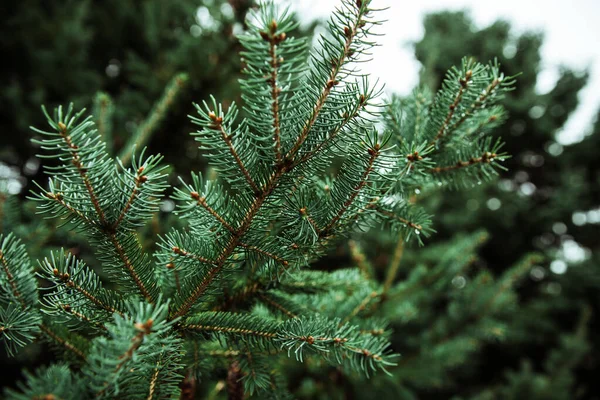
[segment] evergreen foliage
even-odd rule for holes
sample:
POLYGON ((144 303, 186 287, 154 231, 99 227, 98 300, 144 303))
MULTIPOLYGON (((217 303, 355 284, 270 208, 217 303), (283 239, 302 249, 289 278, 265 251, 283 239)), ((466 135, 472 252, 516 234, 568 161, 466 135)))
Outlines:
POLYGON ((23 189, 20 193, 27 193, 32 180, 40 180, 43 176, 32 156, 29 125, 40 126, 46 121, 37 108, 44 103, 50 108, 73 101, 80 106, 91 108, 99 119, 98 127, 111 155, 118 155, 127 164, 132 141, 141 138, 138 149, 147 144, 152 152, 160 151, 177 170, 185 171, 198 166, 197 149, 191 145, 193 139, 187 136, 175 141, 169 140, 171 132, 188 132, 191 125, 185 116, 192 108, 190 99, 204 99, 212 92, 227 102, 240 96, 237 81, 239 76, 238 43, 233 33, 243 29, 246 12, 254 3, 250 0, 181 0, 166 2, 160 0, 108 1, 46 0, 5 0, 0 5, 0 10, 6 17, 0 27, 0 44, 4 56, 13 61, 0 65, 0 129, 13 134, 0 136, 0 165, 11 167, 23 189))
MULTIPOLYGON (((188 223, 156 239, 157 251, 152 254, 142 245, 139 230, 151 220, 168 184, 160 156, 131 155, 131 163, 110 157, 105 141, 109 124, 70 107, 44 112, 49 128, 38 129, 41 158, 54 160, 45 167, 51 180, 32 195, 42 215, 57 219, 84 235, 95 251, 102 275, 64 248, 39 261, 41 300, 24 245, 12 235, 2 239, 2 308, 0 330, 6 349, 13 353, 40 335, 59 349, 57 353, 71 368, 58 364, 27 375, 28 383, 20 386, 23 395, 60 397, 71 382, 81 398, 194 398, 225 374, 229 398, 289 396, 285 373, 273 367, 295 359, 308 367, 330 365, 349 375, 359 371, 363 376, 392 371, 413 359, 397 357, 388 324, 411 319, 405 311, 393 317, 385 308, 394 303, 392 313, 431 305, 422 291, 406 297, 398 309, 395 296, 405 296, 411 285, 421 279, 423 268, 412 270, 405 283, 395 284, 405 241, 419 242, 433 232, 428 212, 413 200, 414 191, 433 186, 468 187, 494 175, 506 158, 498 141, 490 140, 489 133, 504 117, 498 102, 513 87, 513 79, 502 74, 496 62, 485 65, 466 59, 447 74, 443 88, 434 96, 421 88, 405 99, 396 98, 382 110, 377 101, 380 89, 357 69, 373 48, 380 14, 368 0, 343 0, 331 19, 328 34, 321 37, 317 49, 309 54, 306 41, 289 34, 297 27, 290 13, 266 2, 248 18, 249 31, 240 37, 245 77, 240 83, 245 117, 240 119, 235 103, 225 107, 214 100, 197 105, 191 120, 199 129, 194 135, 213 168, 210 174, 191 174, 173 193, 179 219, 188 223), (375 231, 386 225, 399 243, 385 281, 379 282, 368 266, 328 271, 306 269, 347 237, 375 231), (376 126, 383 118, 385 127, 380 133, 376 126)), ((434 382, 443 381, 444 370, 459 362, 439 345, 456 338, 463 358, 473 346, 469 337, 445 338, 446 332, 470 322, 485 336, 502 329, 501 312, 513 303, 512 283, 532 261, 526 261, 495 281, 484 271, 473 278, 490 289, 481 297, 476 286, 448 300, 449 318, 433 321, 425 347, 437 349, 425 363, 439 363, 441 371, 428 377, 434 382), (456 316, 453 311, 470 304, 473 314, 456 316)), ((460 265, 450 256, 434 269, 438 285, 449 286, 446 277, 468 267, 468 257, 460 265)), ((110 113, 111 105, 100 94, 96 109, 110 113)), ((19 398, 22 394, 8 390, 8 397, 19 398)))
POLYGON ((593 217, 600 201, 597 182, 600 168, 595 152, 600 136, 600 124, 596 121, 579 143, 564 145, 558 137, 579 105, 578 97, 588 78, 587 72, 559 66, 555 83, 541 92, 537 86, 544 65, 541 55, 544 37, 540 32, 516 32, 507 21, 498 21, 480 28, 466 12, 435 12, 424 19, 425 35, 415 46, 415 55, 423 65, 422 82, 437 89, 446 69, 466 55, 478 61, 498 55, 507 74, 522 72, 518 87, 501 101, 508 112, 507 122, 493 131, 492 136, 504 138, 506 151, 513 156, 504 163, 509 169, 500 172, 499 182, 456 193, 452 196, 424 195, 424 202, 437 215, 434 241, 453 236, 458 231, 470 231, 485 224, 491 238, 480 250, 481 261, 498 275, 534 248, 545 256, 518 292, 523 301, 509 324, 511 334, 506 342, 490 343, 485 350, 486 354, 497 355, 493 374, 482 369, 472 372, 470 377, 498 397, 509 397, 508 391, 523 389, 527 380, 498 380, 501 375, 514 376, 520 373, 519 364, 530 365, 529 398, 565 398, 592 397, 600 390, 594 374, 600 364, 597 338, 585 332, 597 332, 600 307, 598 296, 600 270, 598 262, 598 221, 593 217), (568 256, 574 248, 582 255, 576 259, 568 256), (546 365, 551 358, 555 366, 549 369, 546 365), (588 349, 585 354, 575 349, 588 349), (569 375, 569 379, 558 378, 569 375))

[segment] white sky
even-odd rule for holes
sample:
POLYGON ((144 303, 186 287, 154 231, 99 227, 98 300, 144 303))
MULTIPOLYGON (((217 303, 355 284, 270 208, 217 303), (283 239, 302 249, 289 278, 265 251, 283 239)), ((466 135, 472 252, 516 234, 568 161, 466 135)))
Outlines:
MULTIPOLYGON (((539 79, 538 86, 541 92, 551 88, 557 77, 557 68, 562 65, 581 70, 588 67, 591 74, 589 83, 580 95, 580 106, 567 123, 564 131, 559 133, 558 139, 563 145, 579 141, 588 133, 600 105, 600 0, 504 0, 500 1, 482 0, 423 0, 419 1, 391 0, 374 0, 372 4, 378 8, 389 7, 383 16, 387 21, 381 31, 386 35, 380 40, 381 46, 374 51, 374 61, 365 66, 365 70, 385 84, 389 92, 407 93, 417 84, 419 66, 408 43, 420 39, 423 34, 422 20, 425 14, 431 11, 469 9, 478 26, 486 26, 501 18, 509 20, 517 33, 527 30, 544 30, 545 40, 542 49, 542 59, 544 70, 539 79)), ((340 0, 278 0, 279 3, 292 4, 292 8, 306 21, 329 16, 340 0)))

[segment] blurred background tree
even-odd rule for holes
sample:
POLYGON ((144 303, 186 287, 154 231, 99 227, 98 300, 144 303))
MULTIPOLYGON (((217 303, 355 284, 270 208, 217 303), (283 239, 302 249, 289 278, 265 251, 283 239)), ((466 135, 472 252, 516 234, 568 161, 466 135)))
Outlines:
POLYGON ((150 151, 165 154, 168 162, 178 167, 187 167, 199 159, 192 138, 183 134, 192 131, 185 116, 193 110, 192 101, 200 101, 212 93, 229 102, 238 97, 237 79, 239 75, 238 43, 233 34, 242 30, 246 12, 251 5, 252 0, 179 0, 166 2, 158 0, 115 1, 79 1, 7 0, 0 5, 4 20, 0 27, 0 44, 6 61, 0 67, 0 131, 0 160, 5 176, 13 176, 10 191, 15 194, 26 182, 24 176, 37 176, 39 164, 33 156, 30 141, 32 134, 28 126, 43 124, 39 108, 41 103, 51 107, 72 101, 79 107, 92 107, 97 92, 105 92, 113 101, 104 98, 104 106, 112 105, 114 113, 110 121, 115 131, 111 141, 115 153, 122 148, 126 140, 140 129, 170 81, 179 76, 174 98, 150 142, 150 151), (172 133, 179 133, 174 141, 172 133))
POLYGON ((600 158, 593 154, 600 143, 600 118, 580 144, 562 145, 556 137, 579 104, 578 96, 588 79, 587 72, 560 67, 556 83, 542 94, 536 86, 543 66, 540 52, 544 37, 542 33, 531 32, 517 33, 507 21, 498 21, 486 27, 478 27, 467 12, 436 12, 424 19, 424 37, 414 45, 416 58, 422 63, 421 83, 435 89, 439 88, 443 72, 466 55, 483 61, 497 56, 508 76, 520 73, 517 88, 502 101, 508 112, 508 120, 493 133, 506 141, 504 149, 513 157, 505 163, 509 170, 502 173, 499 181, 448 196, 433 196, 422 199, 436 208, 436 241, 450 238, 459 231, 470 232, 483 225, 491 237, 479 252, 483 263, 498 275, 533 249, 545 255, 545 261, 531 270, 529 280, 518 290, 522 301, 508 330, 508 344, 489 345, 485 354, 490 362, 480 366, 479 374, 497 386, 502 380, 503 370, 519 370, 521 375, 509 371, 506 381, 512 389, 495 389, 482 398, 573 398, 584 386, 588 397, 600 389, 593 374, 599 367, 597 334, 586 337, 583 331, 600 329, 599 312, 600 266, 598 262, 600 210, 600 158), (575 338, 565 345, 564 333, 579 330, 579 346, 586 349, 579 353, 573 349, 575 338), (569 369, 576 375, 569 381, 554 376, 560 368, 560 374, 569 369), (589 315, 581 326, 582 309, 589 310, 589 315), (513 390, 518 387, 522 392, 515 395, 513 390), (570 391, 564 392, 565 386, 572 385, 570 391))

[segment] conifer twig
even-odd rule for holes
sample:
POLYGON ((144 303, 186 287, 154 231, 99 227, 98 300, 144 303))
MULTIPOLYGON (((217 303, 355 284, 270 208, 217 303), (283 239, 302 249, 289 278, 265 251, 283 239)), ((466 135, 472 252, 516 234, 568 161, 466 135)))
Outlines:
POLYGON ((459 105, 462 99, 464 93, 467 89, 470 81, 473 75, 473 70, 469 70, 465 73, 465 77, 459 79, 460 86, 453 103, 449 106, 449 111, 443 123, 434 139, 428 145, 433 145, 444 135, 447 128, 453 117, 455 112, 459 105))
POLYGON ((474 157, 466 161, 457 161, 455 165, 437 167, 429 169, 429 172, 435 174, 459 169, 464 168, 478 164, 488 164, 494 160, 498 155, 495 153, 485 152, 479 157, 474 157))
POLYGON ((339 327, 348 322, 362 311, 365 310, 366 306, 377 297, 382 295, 376 291, 372 291, 346 316, 344 318, 339 324, 339 327))
MULTIPOLYGON (((104 212, 101 207, 94 189, 78 152, 79 147, 73 143, 67 131, 67 127, 63 122, 58 122, 59 133, 67 145, 70 149, 72 156, 72 162, 79 174, 85 186, 91 201, 100 221, 100 225, 106 228, 113 228, 108 223, 104 212)), ((134 281, 144 298, 152 304, 152 298, 136 271, 133 265, 127 256, 116 235, 114 229, 103 229, 112 244, 123 262, 125 267, 134 281)))
POLYGON ((392 260, 388 268, 386 278, 384 282, 383 289, 382 298, 385 298, 395 279, 401 262, 404 249, 404 237, 400 236, 397 243, 392 260))
POLYGON ((113 230, 116 230, 120 224, 131 207, 140 188, 147 180, 147 176, 143 175, 144 167, 140 167, 136 174, 135 180, 135 184, 129 197, 126 203, 118 217, 113 224, 113 230))
POLYGON ((277 262, 285 266, 289 266, 289 262, 281 257, 255 246, 252 246, 241 242, 240 241, 239 246, 251 251, 261 254, 276 261, 277 262))
POLYGON ((8 282, 15 297, 20 302, 23 309, 25 309, 26 305, 19 291, 13 275, 10 270, 10 267, 8 261, 4 255, 3 251, 0 248, 0 265, 1 263, 7 278, 8 282))
POLYGON ((323 228, 322 232, 329 232, 342 217, 348 209, 352 204, 360 192, 363 187, 368 184, 368 178, 373 169, 374 164, 376 160, 380 153, 380 144, 375 144, 374 148, 370 148, 369 151, 370 157, 368 161, 367 166, 361 177, 359 182, 351 194, 348 198, 344 203, 342 207, 330 222, 323 228))
POLYGON ((48 337, 74 354, 85 362, 87 358, 83 352, 67 340, 62 338, 52 331, 49 327, 44 324, 40 324, 40 328, 48 337))
POLYGON ((104 212, 101 207, 98 199, 85 168, 82 162, 78 151, 79 147, 73 143, 67 131, 67 127, 64 123, 60 122, 58 123, 59 133, 67 145, 70 149, 72 157, 72 162, 79 174, 89 195, 91 201, 100 221, 101 225, 106 226, 107 222, 104 212))
POLYGON ((271 92, 273 121, 273 125, 275 148, 276 163, 280 163, 282 159, 281 148, 280 112, 279 107, 279 95, 281 90, 278 86, 278 71, 280 63, 281 62, 277 55, 277 45, 286 38, 286 34, 282 33, 275 35, 277 28, 277 23, 274 19, 271 23, 269 35, 265 32, 261 32, 263 38, 269 42, 269 49, 271 69, 271 76, 269 82, 271 86, 271 92))
POLYGON ((233 134, 228 134, 225 130, 223 126, 223 117, 217 116, 214 112, 210 112, 209 117, 212 122, 211 128, 220 132, 221 136, 223 140, 226 144, 228 148, 230 153, 233 157, 240 170, 244 176, 246 180, 251 187, 255 193, 259 193, 260 189, 253 179, 250 173, 244 164, 239 155, 233 144, 232 139, 233 134))
POLYGON ((172 249, 173 253, 180 255, 184 257, 196 260, 206 264, 214 265, 216 263, 215 262, 206 258, 190 252, 180 248, 181 247, 175 246, 172 249))
POLYGON ((306 121, 294 145, 286 155, 286 159, 293 159, 300 148, 306 140, 309 134, 334 86, 339 83, 336 79, 340 71, 346 60, 352 53, 351 47, 358 32, 359 27, 362 22, 362 18, 368 9, 361 4, 356 3, 359 9, 357 17, 353 22, 352 26, 344 28, 346 38, 340 55, 338 59, 332 60, 332 67, 330 75, 321 92, 316 103, 313 108, 310 118, 306 121))
MULTIPOLYGON (((149 318, 146 322, 142 323, 136 323, 135 327, 139 332, 131 339, 131 344, 127 350, 118 358, 120 361, 116 366, 113 371, 115 374, 120 371, 123 367, 133 356, 136 351, 140 348, 144 341, 144 337, 152 332, 153 320, 149 318)), ((109 388, 109 384, 107 381, 103 389, 96 393, 96 397, 100 397, 109 388)))
POLYGON ((259 292, 258 295, 259 298, 273 307, 280 311, 284 314, 291 318, 295 318, 298 316, 292 312, 288 310, 283 306, 272 299, 259 292))
POLYGON ((81 294, 90 301, 98 307, 113 314, 116 313, 123 317, 122 312, 107 304, 103 302, 91 293, 75 283, 71 278, 70 274, 66 273, 62 273, 56 268, 54 268, 53 271, 54 276, 58 278, 68 288, 73 289, 81 294))
POLYGON ((75 209, 64 201, 62 193, 58 193, 46 192, 45 194, 47 198, 55 201, 68 211, 86 223, 91 226, 96 226, 97 223, 86 216, 78 210, 75 209))
POLYGON ((500 83, 500 79, 496 78, 487 86, 485 90, 477 99, 471 106, 468 110, 463 113, 461 117, 450 129, 452 131, 456 130, 459 127, 467 120, 476 109, 482 106, 492 92, 500 83))
POLYGON ((235 230, 223 217, 206 202, 206 198, 202 196, 198 193, 194 191, 190 193, 192 199, 196 200, 197 204, 203 207, 207 211, 230 232, 233 233, 235 230))

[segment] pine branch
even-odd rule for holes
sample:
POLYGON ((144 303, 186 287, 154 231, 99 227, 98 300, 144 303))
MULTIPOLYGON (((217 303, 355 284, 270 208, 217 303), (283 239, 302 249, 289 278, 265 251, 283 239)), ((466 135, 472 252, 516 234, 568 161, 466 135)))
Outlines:
POLYGON ((234 234, 235 230, 228 222, 226 222, 224 218, 211 207, 207 204, 205 197, 200 196, 197 192, 194 191, 190 193, 191 198, 197 201, 197 203, 205 209, 230 232, 234 234))
MULTIPOLYGON (((125 352, 118 357, 119 361, 112 372, 112 374, 117 374, 126 363, 133 358, 134 353, 138 350, 143 343, 144 337, 152 332, 152 326, 154 322, 152 319, 149 319, 143 323, 136 323, 135 327, 138 332, 131 340, 131 344, 130 345, 125 352)), ((104 388, 96 393, 95 397, 101 397, 105 392, 108 388, 109 383, 107 382, 104 388)))
POLYGON ((271 67, 271 77, 269 82, 272 87, 271 92, 272 102, 273 124, 275 147, 276 164, 278 164, 282 161, 281 146, 280 115, 279 104, 279 95, 281 90, 278 86, 278 73, 279 63, 283 61, 283 58, 280 59, 277 54, 277 45, 287 38, 285 33, 276 34, 277 28, 277 22, 272 20, 270 29, 268 34, 264 31, 263 39, 269 42, 269 48, 271 67))
POLYGON ((107 311, 112 314, 116 313, 123 316, 122 312, 109 305, 105 303, 88 291, 82 287, 76 284, 71 278, 70 274, 66 272, 61 274, 57 268, 53 268, 53 275, 66 287, 74 290, 78 292, 99 308, 107 311))
POLYGON ((283 166, 277 168, 276 172, 272 176, 271 180, 266 184, 265 188, 255 199, 239 226, 231 237, 222 253, 218 257, 213 268, 209 270, 205 277, 198 283, 196 287, 184 301, 181 306, 177 309, 173 315, 174 318, 184 316, 205 291, 224 266, 228 258, 235 250, 241 241, 241 239, 250 227, 254 218, 267 198, 273 191, 278 181, 285 172, 286 168, 283 166))
MULTIPOLYGON (((13 275, 10 270, 9 263, 4 254, 0 248, 0 263, 4 271, 7 280, 11 288, 14 298, 18 300, 24 309, 26 306, 25 301, 24 301, 15 281, 15 277, 13 275)), ((0 236, 0 241, 2 239, 0 236)))
POLYGON ((50 191, 44 193, 46 197, 54 201, 67 211, 71 215, 79 219, 90 227, 97 226, 97 222, 91 219, 78 210, 77 210, 65 202, 63 198, 62 192, 54 193, 50 191))
POLYGON ((469 109, 462 114, 460 119, 450 128, 450 131, 454 131, 460 127, 475 111, 483 106, 492 93, 501 82, 500 78, 495 78, 486 88, 484 91, 470 107, 469 109))
POLYGON ((58 335, 48 326, 44 324, 40 324, 40 328, 52 341, 56 343, 60 346, 63 347, 76 356, 84 362, 86 362, 87 358, 83 351, 79 349, 74 345, 67 340, 63 338, 58 335))
POLYGON ((70 150, 72 158, 71 162, 75 167, 80 176, 87 191, 90 199, 96 212, 100 222, 100 225, 105 226, 107 225, 106 217, 102 209, 94 188, 91 183, 89 177, 78 152, 79 146, 73 143, 71 137, 68 133, 68 128, 61 120, 57 124, 59 133, 70 150))
POLYGON ((449 106, 449 110, 447 115, 444 121, 433 140, 428 144, 433 145, 444 135, 447 128, 448 128, 457 108, 458 108, 465 92, 469 86, 471 80, 473 75, 473 71, 469 69, 465 72, 464 77, 459 78, 460 86, 452 104, 449 106))
POLYGON ((160 367, 161 359, 158 360, 156 364, 155 370, 150 381, 149 392, 147 397, 146 400, 152 400, 154 396, 156 391, 158 378, 160 370, 159 367, 160 367))
POLYGON ((144 283, 135 269, 134 265, 125 252, 115 233, 109 233, 107 236, 114 247, 119 257, 122 261, 126 269, 138 288, 143 297, 150 303, 153 304, 153 299, 150 293, 146 287, 144 283))
POLYGON ((337 223, 347 211, 361 191, 368 183, 368 178, 373 169, 375 161, 380 154, 380 146, 377 142, 373 148, 369 148, 368 151, 370 155, 366 168, 363 173, 360 179, 358 184, 354 188, 350 195, 344 203, 342 207, 326 226, 324 227, 323 232, 329 232, 337 223))
POLYGON ((113 224, 112 229, 116 230, 119 226, 132 206, 137 194, 138 194, 140 187, 148 180, 147 176, 143 175, 144 167, 140 167, 137 171, 137 175, 135 178, 135 185, 131 192, 131 194, 127 200, 123 208, 115 222, 113 224))
POLYGON ((219 132, 223 140, 227 146, 232 156, 246 180, 255 193, 259 193, 260 189, 254 181, 250 174, 250 173, 242 161, 239 155, 232 142, 232 134, 228 134, 225 130, 223 126, 223 116, 218 116, 212 111, 207 114, 213 124, 210 127, 210 128, 219 132))
POLYGON ((332 90, 339 82, 337 79, 340 72, 347 60, 354 52, 351 48, 360 29, 363 22, 363 18, 369 10, 370 1, 362 1, 355 6, 359 9, 350 26, 344 26, 344 32, 345 40, 338 58, 330 60, 331 68, 329 76, 314 106, 309 118, 305 123, 293 146, 286 155, 286 160, 293 160, 296 154, 307 138, 309 133, 316 121, 332 90))
POLYGON ((197 255, 185 250, 180 248, 181 247, 173 246, 172 249, 173 253, 177 255, 180 255, 184 257, 198 261, 205 264, 211 265, 215 265, 216 263, 215 261, 207 259, 201 256, 197 255))
POLYGON ((274 299, 269 297, 262 293, 258 293, 258 298, 262 300, 267 303, 268 303, 268 305, 276 309, 286 315, 287 317, 291 318, 295 318, 298 316, 292 312, 284 307, 284 306, 275 301, 274 299))
POLYGON ((466 161, 457 161, 455 165, 446 166, 431 168, 429 171, 434 174, 446 172, 468 167, 472 166, 476 164, 488 164, 492 162, 498 155, 495 153, 485 152, 479 157, 474 157, 466 161))
POLYGON ((188 83, 189 77, 185 73, 180 73, 173 78, 166 87, 161 98, 157 101, 147 117, 141 124, 123 147, 118 157, 125 166, 130 162, 134 154, 135 147, 142 148, 147 144, 151 137, 157 130, 166 117, 168 112, 177 99, 182 94, 188 83))
POLYGON ((385 298, 395 279, 401 262, 404 249, 404 240, 401 235, 398 239, 392 260, 388 268, 386 278, 383 287, 382 298, 385 298))
POLYGON ((372 291, 347 315, 341 320, 340 325, 342 325, 350 321, 361 312, 365 310, 368 304, 372 302, 375 299, 383 295, 376 291, 372 291))
POLYGON ((262 249, 258 247, 249 245, 241 242, 240 241, 239 246, 251 251, 258 253, 267 257, 270 258, 286 267, 290 264, 288 261, 276 255, 262 249))
MULTIPOLYGON (((48 200, 67 210, 69 215, 84 215, 83 221, 88 223, 97 217, 98 223, 92 223, 89 233, 92 237, 101 236, 108 242, 115 257, 125 270, 143 297, 152 302, 152 297, 129 255, 126 255, 124 239, 129 243, 125 229, 117 230, 113 228, 125 221, 125 213, 122 219, 116 219, 119 223, 115 225, 110 220, 108 212, 113 215, 114 205, 118 203, 117 197, 120 191, 115 189, 119 177, 110 172, 113 168, 103 143, 94 127, 91 117, 79 122, 84 110, 74 115, 72 104, 64 115, 62 107, 56 108, 53 119, 48 115, 47 111, 43 108, 48 123, 56 132, 47 132, 31 128, 44 136, 44 140, 35 140, 40 144, 42 149, 52 151, 48 158, 56 158, 63 162, 69 162, 58 167, 46 168, 64 190, 56 191, 51 180, 49 195, 39 196, 35 199, 41 201, 48 200), (82 192, 88 195, 82 196, 82 192)), ((165 177, 160 174, 161 168, 156 167, 161 157, 152 157, 142 163, 146 171, 147 180, 165 177)), ((148 184, 150 191, 145 194, 150 195, 162 190, 163 185, 159 184, 148 184)), ((146 207, 138 209, 140 217, 146 215, 154 209, 155 202, 146 207)), ((110 263, 115 261, 105 253, 102 258, 110 263)), ((140 269, 145 269, 149 274, 149 266, 140 265, 140 269)), ((41 207, 46 210, 54 210, 47 204, 41 207)), ((133 198, 130 207, 125 201, 124 208, 133 207, 133 198)), ((135 226, 134 221, 127 221, 135 226)), ((98 249, 106 252, 106 248, 98 249)), ((59 213, 55 207, 54 212, 59 213)))

